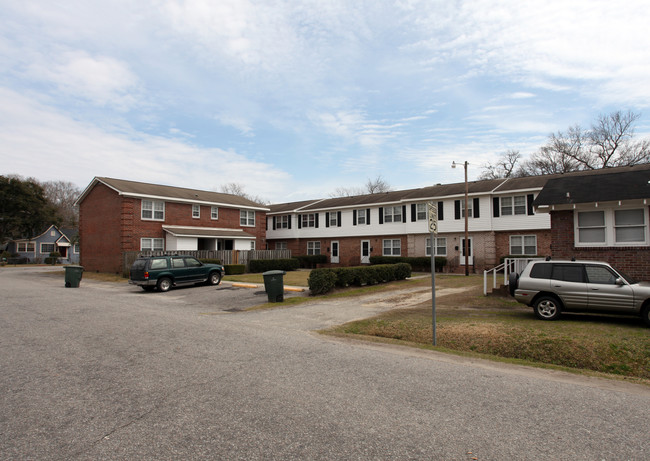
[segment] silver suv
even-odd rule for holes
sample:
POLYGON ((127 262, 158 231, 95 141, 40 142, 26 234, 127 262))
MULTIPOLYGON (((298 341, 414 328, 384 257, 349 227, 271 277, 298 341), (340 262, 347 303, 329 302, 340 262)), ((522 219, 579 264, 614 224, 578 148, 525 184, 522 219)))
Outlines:
POLYGON ((520 276, 511 273, 509 281, 509 290, 516 300, 533 308, 537 318, 544 320, 556 320, 562 311, 610 313, 641 316, 645 323, 650 327, 650 282, 637 282, 604 262, 582 261, 552 261, 535 261, 528 264, 520 276))

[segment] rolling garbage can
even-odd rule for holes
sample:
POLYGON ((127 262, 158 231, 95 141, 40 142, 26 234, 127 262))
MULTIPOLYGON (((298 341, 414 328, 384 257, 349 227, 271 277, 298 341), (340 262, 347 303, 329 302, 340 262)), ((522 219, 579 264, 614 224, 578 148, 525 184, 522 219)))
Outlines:
POLYGON ((284 287, 283 284, 283 276, 287 272, 280 270, 273 270, 262 273, 264 280, 265 290, 268 296, 268 302, 283 302, 284 287))
POLYGON ((65 266, 65 287, 79 287, 81 278, 82 278, 83 266, 78 266, 73 265, 69 266, 65 266))

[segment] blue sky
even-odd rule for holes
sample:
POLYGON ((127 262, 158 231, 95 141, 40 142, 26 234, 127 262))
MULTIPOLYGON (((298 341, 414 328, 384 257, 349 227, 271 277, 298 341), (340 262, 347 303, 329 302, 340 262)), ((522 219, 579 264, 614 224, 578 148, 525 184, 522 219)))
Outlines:
POLYGON ((462 170, 450 168, 451 162, 469 161, 469 179, 476 179, 484 165, 509 148, 530 154, 543 144, 549 134, 578 123, 587 128, 598 114, 629 109, 642 114, 636 126, 639 137, 650 134, 650 9, 646 1, 456 1, 378 0, 366 1, 130 0, 30 1, 0 0, 0 173, 70 181, 83 188, 97 175, 210 190, 232 182, 241 184, 246 191, 274 203, 326 197, 340 187, 357 187, 380 175, 396 190, 464 180, 462 170))

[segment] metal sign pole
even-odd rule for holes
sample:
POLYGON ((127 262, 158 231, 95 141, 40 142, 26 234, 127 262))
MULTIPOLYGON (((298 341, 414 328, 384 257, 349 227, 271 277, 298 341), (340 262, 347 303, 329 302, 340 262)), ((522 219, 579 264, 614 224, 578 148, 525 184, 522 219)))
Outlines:
POLYGON ((432 298, 432 343, 435 347, 437 345, 436 320, 436 305, 435 282, 435 237, 437 230, 438 221, 437 208, 432 202, 427 202, 428 216, 428 225, 430 233, 431 272, 432 298))

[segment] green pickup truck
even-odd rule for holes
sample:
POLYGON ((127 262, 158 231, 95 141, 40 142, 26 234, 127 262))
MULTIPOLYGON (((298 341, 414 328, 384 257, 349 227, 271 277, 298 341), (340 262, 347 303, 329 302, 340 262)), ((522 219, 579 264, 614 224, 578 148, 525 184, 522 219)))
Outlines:
POLYGON ((224 266, 217 264, 206 264, 191 256, 180 255, 178 256, 163 256, 141 257, 134 262, 130 271, 129 283, 140 286, 146 291, 152 291, 156 289, 161 292, 165 292, 174 286, 202 283, 210 285, 218 285, 224 273, 224 266))

